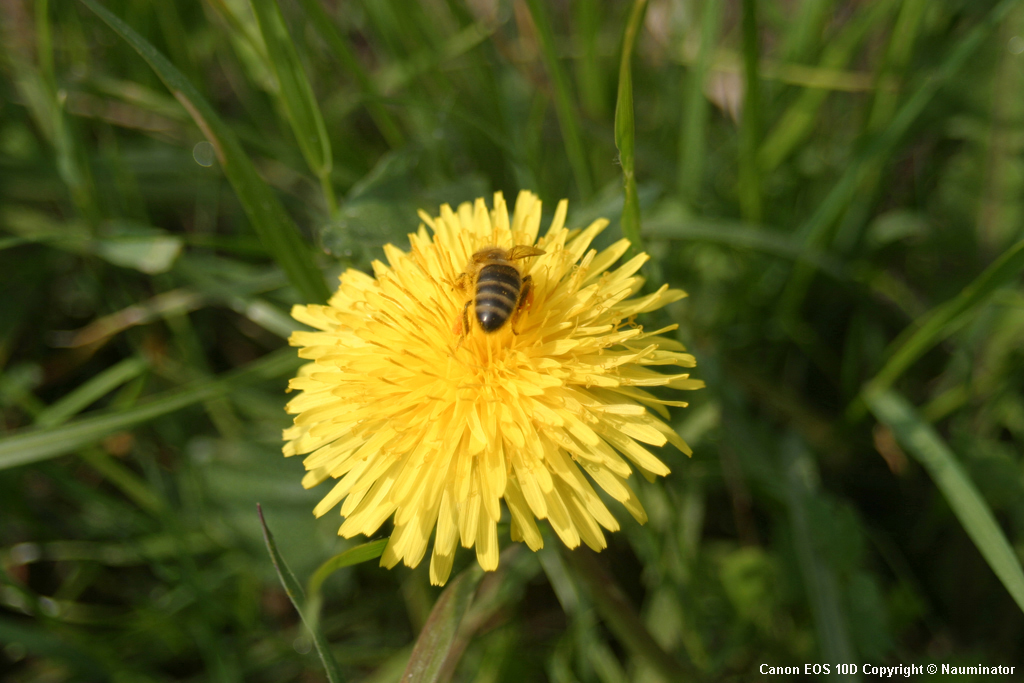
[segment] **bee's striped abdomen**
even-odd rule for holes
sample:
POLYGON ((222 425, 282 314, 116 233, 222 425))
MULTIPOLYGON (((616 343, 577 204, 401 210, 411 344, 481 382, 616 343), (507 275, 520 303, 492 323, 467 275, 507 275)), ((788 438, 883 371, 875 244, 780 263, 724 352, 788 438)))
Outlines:
POLYGON ((495 332, 505 324, 516 307, 522 286, 521 274, 514 266, 493 263, 483 266, 478 275, 475 299, 475 317, 485 333, 495 332))

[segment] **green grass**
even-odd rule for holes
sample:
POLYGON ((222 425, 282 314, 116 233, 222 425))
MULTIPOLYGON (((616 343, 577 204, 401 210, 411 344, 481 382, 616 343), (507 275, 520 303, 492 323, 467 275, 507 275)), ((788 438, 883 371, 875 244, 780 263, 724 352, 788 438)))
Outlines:
POLYGON ((1024 104, 1024 1, 814 0, 487 2, 192 0, 185 2, 16 0, 0 4, 0 521, 0 679, 15 681, 399 681, 406 670, 421 681, 756 681, 761 663, 1002 664, 1023 667, 1024 441, 1024 256, 1024 104), (321 493, 301 489, 302 464, 280 456, 286 384, 299 362, 287 344, 292 304, 324 301, 341 267, 363 268, 419 225, 415 211, 519 189, 538 191, 549 215, 568 196, 570 227, 604 215, 613 221, 602 243, 629 235, 653 256, 646 275, 690 292, 650 324, 677 323, 707 385, 671 421, 695 449, 691 459, 666 449, 671 476, 637 488, 651 518, 643 527, 626 518, 602 555, 561 552, 553 535, 537 555, 504 539, 500 572, 481 576, 469 552, 461 553, 446 592, 430 587, 426 567, 379 569, 377 539, 338 539, 336 517, 310 514, 321 493), (269 555, 256 503, 267 517, 269 555))

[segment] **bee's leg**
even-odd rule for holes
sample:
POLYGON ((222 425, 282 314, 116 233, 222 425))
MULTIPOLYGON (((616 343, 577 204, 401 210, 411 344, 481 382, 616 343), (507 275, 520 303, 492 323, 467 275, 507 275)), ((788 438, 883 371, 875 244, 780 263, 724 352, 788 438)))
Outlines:
POLYGON ((469 325, 468 310, 473 300, 471 298, 464 306, 461 318, 461 327, 458 321, 453 327, 452 332, 457 335, 459 338, 455 348, 456 352, 460 348, 462 343, 468 334, 469 330, 469 325))
POLYGON ((454 288, 464 292, 467 290, 470 277, 469 273, 463 272, 456 279, 454 284, 454 288))
POLYGON ((462 316, 463 327, 461 335, 463 339, 469 332, 469 319, 468 312, 469 308, 473 301, 474 300, 470 299, 466 303, 463 309, 462 316))
POLYGON ((516 325, 522 312, 529 309, 532 305, 533 301, 533 294, 532 277, 528 275, 523 279, 518 303, 511 322, 511 328, 515 336, 519 334, 516 325))

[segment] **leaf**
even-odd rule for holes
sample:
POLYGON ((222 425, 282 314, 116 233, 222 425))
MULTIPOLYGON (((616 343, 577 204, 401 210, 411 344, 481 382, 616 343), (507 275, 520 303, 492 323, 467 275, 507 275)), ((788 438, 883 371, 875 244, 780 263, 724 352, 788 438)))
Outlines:
POLYGON ((389 539, 385 538, 359 545, 349 549, 332 557, 323 563, 313 574, 307 584, 309 592, 311 595, 319 592, 324 581, 332 574, 339 569, 368 561, 380 557, 389 539))
POLYGON ((389 540, 385 538, 356 546, 334 556, 330 558, 318 567, 307 582, 307 597, 305 607, 306 616, 314 626, 318 623, 322 597, 321 589, 324 581, 336 571, 342 568, 362 563, 380 557, 389 540))
POLYGON ((304 610, 305 599, 303 589, 283 558, 265 521, 261 505, 257 504, 257 509, 266 545, 279 579, 287 594, 303 622, 311 632, 314 643, 330 683, 339 683, 344 680, 339 668, 329 648, 329 644, 318 626, 310 623, 304 610))
POLYGON ((615 144, 619 152, 619 160, 622 168, 624 189, 624 201, 621 225, 623 236, 630 241, 631 253, 635 254, 643 250, 640 229, 641 220, 640 207, 635 174, 635 129, 631 65, 633 48, 647 7, 647 0, 634 0, 625 31, 620 64, 618 89, 614 123, 615 144))
POLYGON ((24 240, 40 242, 56 248, 79 254, 94 254, 115 265, 135 269, 147 274, 157 274, 169 270, 181 252, 184 242, 182 238, 152 226, 123 220, 108 221, 100 225, 99 233, 94 235, 84 221, 68 220, 57 220, 46 214, 23 206, 11 206, 3 211, 0 218, 6 228, 16 233, 24 240))
POLYGON ((101 239, 97 240, 94 246, 95 253, 105 260, 115 265, 132 268, 150 275, 162 273, 169 270, 183 249, 183 240, 179 237, 150 226, 118 221, 111 222, 104 226, 101 239))
POLYGON ((866 392, 865 399, 869 408, 878 420, 890 428, 904 448, 923 465, 936 484, 954 513, 988 564, 1021 609, 1024 610, 1024 573, 1018 558, 987 504, 951 450, 930 425, 921 418, 910 404, 897 392, 888 390, 866 392))
POLYGON ((154 237, 125 237, 109 240, 103 240, 96 245, 97 254, 114 265, 133 268, 149 275, 167 272, 182 249, 182 242, 179 238, 168 236, 156 236, 154 237))
POLYGON ((341 208, 330 222, 320 226, 319 239, 324 250, 347 261, 358 264, 368 264, 379 256, 381 248, 387 243, 398 244, 405 243, 417 224, 416 211, 422 207, 436 213, 438 204, 447 203, 454 206, 487 194, 489 185, 480 175, 468 173, 456 180, 450 181, 434 177, 427 185, 417 177, 417 170, 424 163, 423 152, 411 150, 384 154, 369 172, 353 185, 341 208))
POLYGON ((877 216, 868 226, 865 236, 866 243, 873 248, 879 248, 909 238, 919 237, 926 232, 928 225, 926 216, 921 212, 908 209, 896 209, 877 216))
POLYGON ((405 683, 435 683, 448 680, 466 644, 466 639, 460 636, 460 627, 472 601, 477 586, 484 573, 475 564, 461 573, 447 586, 438 599, 421 631, 401 680, 405 683))
POLYGON ((294 222, 288 215, 274 192, 259 175, 233 132, 220 118, 195 87, 152 45, 119 18, 93 0, 80 0, 137 51, 153 69, 171 92, 186 109, 213 147, 218 160, 234 189, 251 224, 267 250, 278 262, 305 301, 321 303, 327 300, 330 293, 322 274, 314 264, 310 248, 303 241, 294 222))
POLYGON ((132 428, 142 423, 218 396, 231 389, 257 380, 283 376, 298 365, 294 352, 289 347, 270 354, 242 368, 213 379, 198 382, 166 392, 126 410, 108 410, 73 421, 57 428, 34 428, 0 439, 0 470, 57 457, 97 442, 115 432, 132 428))

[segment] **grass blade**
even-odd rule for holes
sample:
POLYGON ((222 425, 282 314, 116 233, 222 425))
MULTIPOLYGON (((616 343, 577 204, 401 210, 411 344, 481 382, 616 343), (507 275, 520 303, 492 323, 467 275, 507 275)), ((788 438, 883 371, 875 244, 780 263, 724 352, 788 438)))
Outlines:
POLYGON ((781 51, 787 62, 807 63, 820 43, 823 26, 829 18, 832 9, 833 0, 802 0, 790 27, 786 32, 781 51))
POLYGON ((75 451, 94 443, 115 432, 131 428, 148 421, 184 408, 222 395, 225 391, 257 380, 280 377, 294 370, 299 364, 292 349, 287 348, 270 354, 240 369, 211 380, 206 380, 164 393, 126 410, 105 411, 76 420, 57 428, 34 428, 0 439, 0 470, 44 460, 75 451))
POLYGON ((641 26, 647 5, 646 0, 634 0, 624 35, 619 74, 619 81, 614 123, 615 144, 619 152, 619 159, 623 174, 624 194, 624 202, 621 223, 623 236, 630 241, 632 255, 642 251, 640 206, 635 175, 635 133, 631 63, 633 50, 637 34, 641 26))
POLYGON ((979 306, 998 289, 1012 282, 1024 267, 1024 239, 1004 253, 955 297, 933 309, 921 319, 920 324, 906 331, 892 343, 891 348, 895 349, 884 366, 870 382, 864 393, 877 393, 888 389, 913 363, 934 346, 954 333, 979 306))
MULTIPOLYGON (((818 549, 820 542, 814 536, 807 506, 807 501, 813 490, 808 479, 809 468, 813 467, 809 455, 797 436, 793 435, 783 445, 783 454, 785 466, 785 488, 794 545, 814 619, 821 658, 828 661, 852 661, 855 655, 850 639, 849 630, 836 574, 818 549)), ((847 680, 859 680, 854 676, 843 677, 847 680)))
POLYGON ((82 449, 79 454, 82 460, 107 480, 140 508, 153 515, 157 516, 167 511, 165 501, 147 482, 126 466, 97 446, 90 446, 82 449))
POLYGON ((742 26, 745 91, 743 103, 739 148, 739 179, 738 190, 741 213, 745 220, 752 222, 760 222, 762 214, 762 204, 757 152, 760 134, 760 115, 761 105, 760 98, 759 47, 757 17, 757 0, 742 0, 742 26))
MULTIPOLYGON (((1019 202, 1024 193, 1024 178, 1017 171, 1020 150, 1015 123, 1024 117, 1024 101, 1018 95, 1024 88, 1024 74, 1019 67, 1020 59, 1015 47, 1001 55, 993 83, 992 126, 986 146, 987 168, 986 181, 982 191, 977 230, 980 242, 986 254, 995 254, 1010 244, 1019 233, 1019 202)), ((1024 5, 1018 5, 1001 26, 999 40, 1012 41, 1014 37, 1024 35, 1024 5)))
POLYGON ((573 4, 574 43, 578 45, 581 53, 576 62, 576 74, 580 92, 581 103, 589 116, 595 119, 604 119, 607 105, 605 93, 606 83, 599 54, 599 35, 602 3, 597 0, 581 0, 573 4))
POLYGON ((250 0, 262 36, 267 49, 270 66, 275 75, 278 86, 278 97, 286 113, 301 150, 312 171, 320 180, 331 217, 337 212, 337 201, 329 179, 333 163, 330 140, 315 96, 276 0, 250 0))
POLYGON ((1018 558, 987 504, 951 450, 937 433, 924 421, 901 395, 891 390, 881 390, 868 393, 865 399, 871 411, 879 421, 890 428, 898 440, 927 470, 974 544, 1020 608, 1024 611, 1024 573, 1018 558))
POLYGON ((684 681, 692 678, 682 663, 662 648, 644 624, 621 589, 597 562, 593 553, 582 548, 571 551, 560 547, 568 565, 579 580, 588 588, 591 600, 602 619, 615 636, 632 655, 643 661, 669 681, 684 681))
MULTIPOLYGON (((924 24, 923 18, 928 8, 928 0, 909 0, 902 3, 891 34, 884 58, 879 67, 876 81, 881 87, 887 79, 894 79, 904 72, 909 62, 920 30, 924 24)), ((877 87, 867 120, 867 129, 872 130, 880 130, 889 122, 898 105, 899 90, 894 88, 877 87)))
MULTIPOLYGON (((829 90, 818 88, 806 88, 787 110, 767 136, 759 151, 759 165, 763 173, 769 173, 778 167, 811 133, 815 124, 816 116, 829 95, 829 90)), ((828 45, 821 59, 820 69, 839 70, 845 68, 853 57, 857 48, 864 40, 870 30, 890 13, 893 0, 883 0, 863 7, 840 34, 828 45)))
POLYGON ((378 89, 341 34, 319 0, 300 0, 302 6, 315 28, 335 54, 342 65, 356 81, 362 91, 367 109, 373 121, 391 148, 396 149, 402 147, 405 142, 401 129, 381 103, 378 89))
POLYGON ((340 683, 345 680, 330 650, 329 645, 321 630, 315 624, 311 625, 304 611, 305 598, 302 587, 288 566, 277 547, 272 534, 267 526, 261 506, 257 503, 257 509, 265 543, 280 581, 303 622, 310 630, 313 637, 314 644, 320 657, 328 679, 330 683, 340 683))
POLYGON ((141 375, 148 367, 146 360, 139 357, 132 357, 124 360, 96 375, 57 401, 50 405, 36 416, 35 423, 37 427, 53 427, 63 423, 116 388, 141 375))
MULTIPOLYGON (((925 80, 894 116, 889 126, 850 163, 839 180, 798 232, 807 248, 819 248, 828 241, 831 228, 848 207, 865 179, 899 142, 946 82, 956 75, 1015 4, 1017 0, 1002 0, 980 23, 976 25, 959 41, 933 75, 925 80)), ((793 316, 801 305, 814 271, 804 264, 797 264, 783 293, 780 309, 783 316, 793 316)))
POLYGON ((108 663, 101 660, 94 651, 88 649, 71 639, 67 633, 62 634, 37 623, 30 625, 22 618, 13 619, 5 613, 0 619, 0 642, 20 644, 28 652, 36 656, 52 658, 70 669, 79 680, 94 681, 109 680, 112 675, 108 663))
POLYGON ((212 145, 225 174, 232 185, 252 225, 268 252, 276 259, 304 300, 312 302, 324 302, 331 295, 322 274, 314 264, 310 247, 304 243, 295 224, 285 211, 274 192, 259 175, 233 132, 220 118, 195 87, 152 45, 119 18, 93 0, 81 1, 98 16, 136 51, 153 69, 171 92, 186 109, 212 145))
POLYGON ((18 32, 9 16, 4 16, 5 22, 13 28, 5 36, 5 60, 9 65, 14 85, 43 136, 52 147, 58 176, 67 188, 73 203, 81 216, 94 224, 99 218, 95 183, 82 139, 68 114, 61 99, 54 70, 52 10, 48 0, 42 0, 24 7, 34 9, 34 26, 20 29, 36 37, 35 54, 30 48, 31 43, 7 39, 18 32))
POLYGON ((462 572, 447 586, 438 599, 421 631, 401 680, 405 683, 437 683, 449 679, 466 644, 465 638, 460 637, 461 626, 484 572, 475 565, 462 572))
POLYGON ((555 108, 563 136, 567 154, 581 198, 587 200, 592 194, 592 183, 588 164, 581 139, 568 78, 558 58, 558 51, 545 4, 539 0, 527 0, 531 15, 537 30, 543 54, 554 88, 555 108))
POLYGON ((809 261, 817 269, 840 282, 848 282, 852 278, 840 261, 828 253, 803 249, 800 243, 787 234, 778 231, 741 222, 732 222, 723 220, 687 218, 683 223, 669 222, 652 218, 645 222, 643 232, 647 238, 676 240, 688 242, 704 242, 726 246, 741 250, 749 250, 797 261, 809 261))
MULTIPOLYGON (((139 357, 128 358, 98 374, 37 414, 34 426, 38 428, 52 429, 60 426, 89 405, 115 389, 139 376, 149 368, 148 361, 139 357)), ((164 511, 164 500, 142 479, 127 467, 94 444, 83 448, 80 452, 81 459, 99 473, 141 508, 156 515, 164 511)))
POLYGON ((702 7, 700 51, 697 60, 686 77, 686 91, 683 109, 679 174, 679 191, 691 206, 695 204, 700 196, 704 172, 709 104, 704 91, 704 85, 714 57, 720 30, 723 3, 716 0, 705 0, 702 7))

